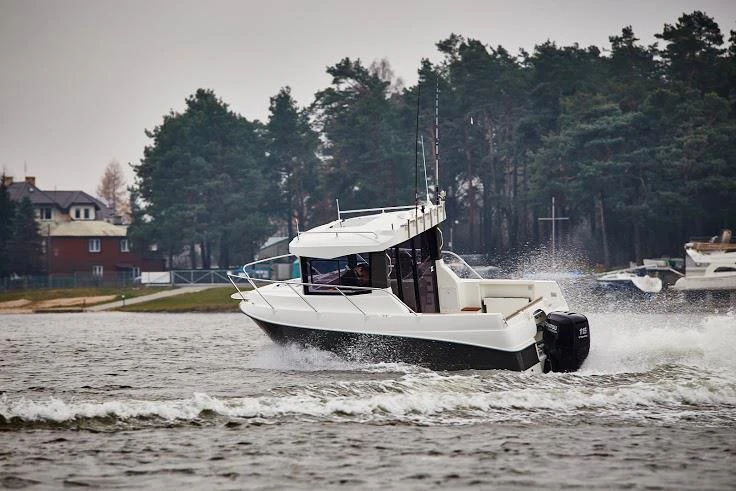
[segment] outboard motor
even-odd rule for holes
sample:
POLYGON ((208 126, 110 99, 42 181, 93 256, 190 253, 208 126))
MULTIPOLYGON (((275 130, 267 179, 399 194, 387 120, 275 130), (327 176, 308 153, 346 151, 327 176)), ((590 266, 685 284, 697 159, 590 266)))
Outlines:
POLYGON ((551 312, 546 316, 546 320, 541 322, 539 326, 543 332, 543 344, 544 350, 547 355, 547 363, 544 371, 563 372, 573 372, 578 370, 588 355, 590 343, 589 322, 584 315, 572 312, 551 312))

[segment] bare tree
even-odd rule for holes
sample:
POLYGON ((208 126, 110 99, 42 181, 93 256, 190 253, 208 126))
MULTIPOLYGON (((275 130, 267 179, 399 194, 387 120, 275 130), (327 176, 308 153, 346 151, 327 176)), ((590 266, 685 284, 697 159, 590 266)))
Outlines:
POLYGON ((130 205, 127 194, 125 178, 121 164, 114 158, 107 166, 99 184, 97 190, 97 195, 105 201, 108 207, 112 209, 116 215, 121 216, 126 223, 129 219, 130 211, 130 205))

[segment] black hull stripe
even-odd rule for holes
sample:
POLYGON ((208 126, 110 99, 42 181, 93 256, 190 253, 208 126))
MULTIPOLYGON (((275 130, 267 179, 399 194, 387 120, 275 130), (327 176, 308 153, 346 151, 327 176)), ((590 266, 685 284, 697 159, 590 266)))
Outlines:
POLYGON ((517 352, 510 352, 458 343, 394 336, 314 329, 276 324, 257 319, 253 319, 273 341, 279 344, 293 343, 302 346, 307 346, 333 352, 346 359, 368 362, 403 362, 423 366, 434 370, 503 369, 518 371, 526 370, 539 363, 536 346, 532 344, 517 352))

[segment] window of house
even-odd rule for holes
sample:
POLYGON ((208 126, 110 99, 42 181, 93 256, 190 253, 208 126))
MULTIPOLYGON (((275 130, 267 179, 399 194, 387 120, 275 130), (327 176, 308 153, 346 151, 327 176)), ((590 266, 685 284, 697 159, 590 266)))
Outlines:
POLYGON ((129 252, 129 244, 128 239, 121 239, 120 242, 120 251, 123 252, 129 252))
POLYGON ((84 218, 85 219, 89 219, 90 217, 90 212, 89 208, 84 208, 83 212, 84 218))
POLYGON ((100 252, 101 250, 101 246, 100 239, 89 239, 89 252, 100 252))
POLYGON ((51 207, 46 207, 44 206, 37 209, 37 217, 41 220, 51 220, 52 218, 52 211, 51 207))
POLYGON ((104 272, 104 269, 102 265, 93 265, 92 270, 92 272, 93 276, 98 277, 102 277, 104 272))
POLYGON ((76 219, 80 219, 81 217, 81 210, 79 208, 75 208, 74 212, 74 216, 76 219))

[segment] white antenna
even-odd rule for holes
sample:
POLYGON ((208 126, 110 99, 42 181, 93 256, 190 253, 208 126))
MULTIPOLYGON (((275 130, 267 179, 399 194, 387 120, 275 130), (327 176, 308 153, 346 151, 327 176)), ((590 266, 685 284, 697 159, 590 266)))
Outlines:
POLYGON ((436 87, 435 110, 435 133, 434 137, 435 149, 435 197, 438 205, 440 200, 439 175, 439 108, 439 80, 438 78, 436 87))
POLYGON ((426 204, 430 204, 429 188, 428 183, 427 168, 426 161, 424 144, 423 140, 423 136, 424 135, 420 136, 420 140, 422 149, 422 154, 424 170, 425 183, 426 195, 426 204))

